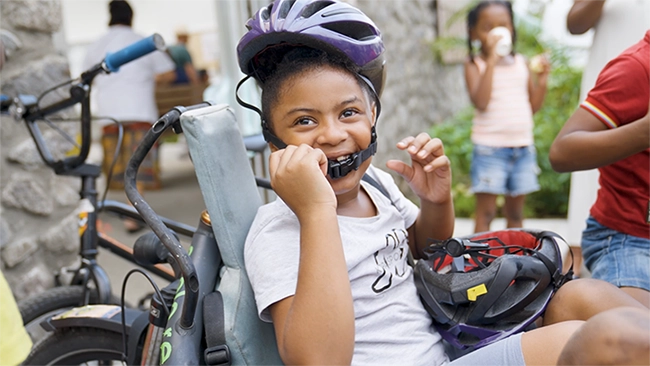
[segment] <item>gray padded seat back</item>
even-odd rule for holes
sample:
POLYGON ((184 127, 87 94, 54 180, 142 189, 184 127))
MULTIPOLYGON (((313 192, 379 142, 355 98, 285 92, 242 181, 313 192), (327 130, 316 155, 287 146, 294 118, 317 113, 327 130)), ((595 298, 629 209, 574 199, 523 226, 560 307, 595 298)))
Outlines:
POLYGON ((222 104, 186 112, 180 118, 201 191, 212 222, 212 226, 224 264, 221 273, 221 279, 216 288, 223 294, 226 341, 230 349, 233 365, 251 365, 282 364, 278 352, 272 325, 259 320, 252 290, 244 266, 243 252, 245 239, 261 201, 254 177, 233 110, 226 105, 222 104))

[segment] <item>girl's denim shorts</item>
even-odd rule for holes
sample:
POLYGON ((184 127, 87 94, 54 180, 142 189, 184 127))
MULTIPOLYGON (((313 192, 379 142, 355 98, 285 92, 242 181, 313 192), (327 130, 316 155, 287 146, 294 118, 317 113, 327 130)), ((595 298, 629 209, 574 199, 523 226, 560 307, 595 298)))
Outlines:
POLYGON ((522 147, 494 147, 479 145, 474 145, 471 167, 472 192, 514 196, 524 195, 540 189, 537 178, 540 170, 537 164, 537 157, 534 145, 522 147))
POLYGON ((648 239, 625 234, 609 228, 602 225, 590 216, 587 221, 587 226, 582 235, 582 252, 585 264, 591 273, 592 277, 609 282, 619 287, 635 287, 650 291, 650 240, 648 239))

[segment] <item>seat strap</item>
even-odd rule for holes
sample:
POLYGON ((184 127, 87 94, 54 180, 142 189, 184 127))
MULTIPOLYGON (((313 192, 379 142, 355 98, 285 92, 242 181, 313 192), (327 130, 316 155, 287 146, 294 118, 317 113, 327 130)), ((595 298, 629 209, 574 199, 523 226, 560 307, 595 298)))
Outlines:
POLYGON ((226 343, 225 334, 224 307, 222 294, 218 291, 215 291, 206 295, 203 300, 203 310, 204 326, 206 338, 206 349, 204 353, 205 364, 209 366, 227 366, 231 365, 230 351, 226 343))

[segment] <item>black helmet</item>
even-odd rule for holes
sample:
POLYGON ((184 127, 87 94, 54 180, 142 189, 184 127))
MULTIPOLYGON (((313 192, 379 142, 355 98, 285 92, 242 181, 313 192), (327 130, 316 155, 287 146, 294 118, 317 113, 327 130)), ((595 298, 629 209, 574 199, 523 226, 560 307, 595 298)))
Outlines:
POLYGON ((444 339, 457 348, 465 349, 469 348, 476 349, 522 331, 543 313, 554 292, 572 276, 572 269, 566 274, 562 273, 562 261, 559 243, 565 241, 554 232, 517 229, 499 230, 432 243, 426 250, 426 257, 418 261, 414 270, 416 286, 422 301, 444 339))

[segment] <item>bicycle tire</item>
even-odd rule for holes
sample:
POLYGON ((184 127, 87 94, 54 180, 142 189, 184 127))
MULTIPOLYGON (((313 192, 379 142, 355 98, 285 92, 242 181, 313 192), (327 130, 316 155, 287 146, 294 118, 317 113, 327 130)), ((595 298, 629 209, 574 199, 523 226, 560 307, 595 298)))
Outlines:
POLYGON ((52 333, 35 345, 23 365, 62 365, 97 364, 101 365, 112 364, 123 364, 123 342, 121 334, 103 329, 86 327, 84 328, 64 328, 52 333))
MULTIPOLYGON (((49 317, 72 308, 85 305, 84 292, 84 286, 76 285, 74 286, 64 286, 51 288, 40 293, 23 300, 18 303, 19 310, 25 327, 34 344, 48 333, 39 324, 48 317, 49 317)), ((98 297, 96 291, 91 290, 89 295, 89 304, 94 304, 98 303, 98 297)), ((119 304, 119 300, 116 296, 111 296, 110 304, 119 304)))

